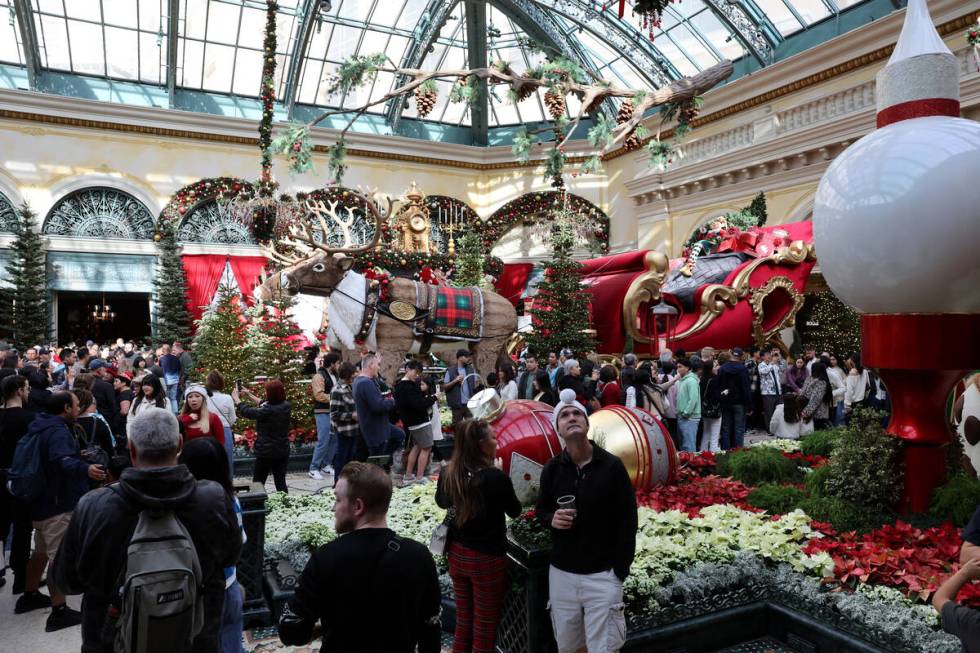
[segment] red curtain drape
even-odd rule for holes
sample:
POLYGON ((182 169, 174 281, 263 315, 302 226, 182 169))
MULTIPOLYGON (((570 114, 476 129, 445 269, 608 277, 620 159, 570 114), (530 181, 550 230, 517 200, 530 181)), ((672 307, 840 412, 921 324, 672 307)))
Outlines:
POLYGON ((227 260, 227 255, 182 255, 182 261, 187 282, 188 294, 187 304, 193 320, 198 320, 212 300, 215 294, 227 260))
POLYGON ((251 305, 252 301, 252 293, 254 289, 258 284, 259 276, 269 261, 265 256, 232 256, 230 260, 231 269, 245 298, 246 303, 251 305))
POLYGON ((495 282, 494 286, 498 293, 507 299, 516 306, 521 300, 521 296, 526 287, 530 275, 534 266, 530 263, 505 263, 503 271, 499 279, 495 282))

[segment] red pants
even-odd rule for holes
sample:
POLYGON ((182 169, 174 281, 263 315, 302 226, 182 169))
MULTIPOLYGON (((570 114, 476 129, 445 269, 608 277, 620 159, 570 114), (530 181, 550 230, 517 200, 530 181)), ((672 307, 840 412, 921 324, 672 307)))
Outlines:
POLYGON ((452 653, 494 653, 496 632, 500 620, 504 601, 508 587, 506 568, 507 562, 506 556, 485 554, 450 542, 448 554, 449 574, 452 579, 456 605, 456 622, 452 653))

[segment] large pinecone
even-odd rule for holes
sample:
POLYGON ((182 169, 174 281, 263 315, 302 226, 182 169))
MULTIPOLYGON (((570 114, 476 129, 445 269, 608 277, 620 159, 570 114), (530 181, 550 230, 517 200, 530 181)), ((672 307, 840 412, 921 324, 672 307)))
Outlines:
MULTIPOLYGON (((634 106, 631 100, 627 99, 621 105, 616 120, 617 124, 622 124, 632 119, 634 111, 634 106)), ((639 149, 643 144, 633 130, 629 133, 624 141, 624 147, 629 151, 639 149)))
POLYGON ((425 89, 421 86, 415 89, 415 95, 416 109, 419 117, 424 118, 434 109, 437 99, 437 93, 435 90, 425 89))
POLYGON ((699 115, 699 108, 691 100, 682 104, 679 108, 679 121, 682 122, 690 123, 699 115))
POLYGON ((563 95, 549 91, 545 93, 544 102, 550 115, 554 121, 565 115, 565 99, 563 95))

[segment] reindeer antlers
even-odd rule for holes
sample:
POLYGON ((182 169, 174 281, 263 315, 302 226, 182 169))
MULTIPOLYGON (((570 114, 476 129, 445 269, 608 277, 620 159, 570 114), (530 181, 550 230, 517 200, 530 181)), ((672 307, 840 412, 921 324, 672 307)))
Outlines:
POLYGON ((351 229, 354 219, 354 208, 348 206, 342 207, 347 211, 348 219, 342 219, 337 211, 338 201, 330 201, 329 209, 323 200, 306 200, 307 215, 289 226, 289 235, 280 239, 278 243, 292 248, 293 252, 285 253, 279 251, 274 247, 262 247, 263 253, 277 262, 290 266, 310 258, 316 249, 330 254, 336 253, 355 254, 372 250, 376 247, 380 239, 382 219, 374 202, 359 194, 366 211, 375 224, 374 236, 371 242, 359 247, 353 247, 351 229), (332 229, 328 222, 328 218, 340 227, 344 235, 344 245, 338 248, 329 246, 327 238, 332 229))

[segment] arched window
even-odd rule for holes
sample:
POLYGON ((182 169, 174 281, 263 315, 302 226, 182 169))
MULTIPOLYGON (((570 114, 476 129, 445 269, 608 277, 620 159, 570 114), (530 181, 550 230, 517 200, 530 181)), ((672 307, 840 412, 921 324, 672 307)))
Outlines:
POLYGON ((44 224, 43 233, 48 235, 93 238, 135 240, 151 239, 154 232, 154 222, 152 214, 142 202, 127 193, 111 188, 86 188, 69 194, 58 201, 49 213, 44 224))
POLYGON ((17 223, 17 218, 16 211, 11 202, 3 193, 0 193, 0 233, 11 233, 15 231, 17 223))
POLYGON ((246 226, 231 218, 223 207, 227 205, 212 199, 201 203, 192 209, 181 222, 178 232, 178 241, 185 242, 222 244, 255 244, 254 239, 246 226))

